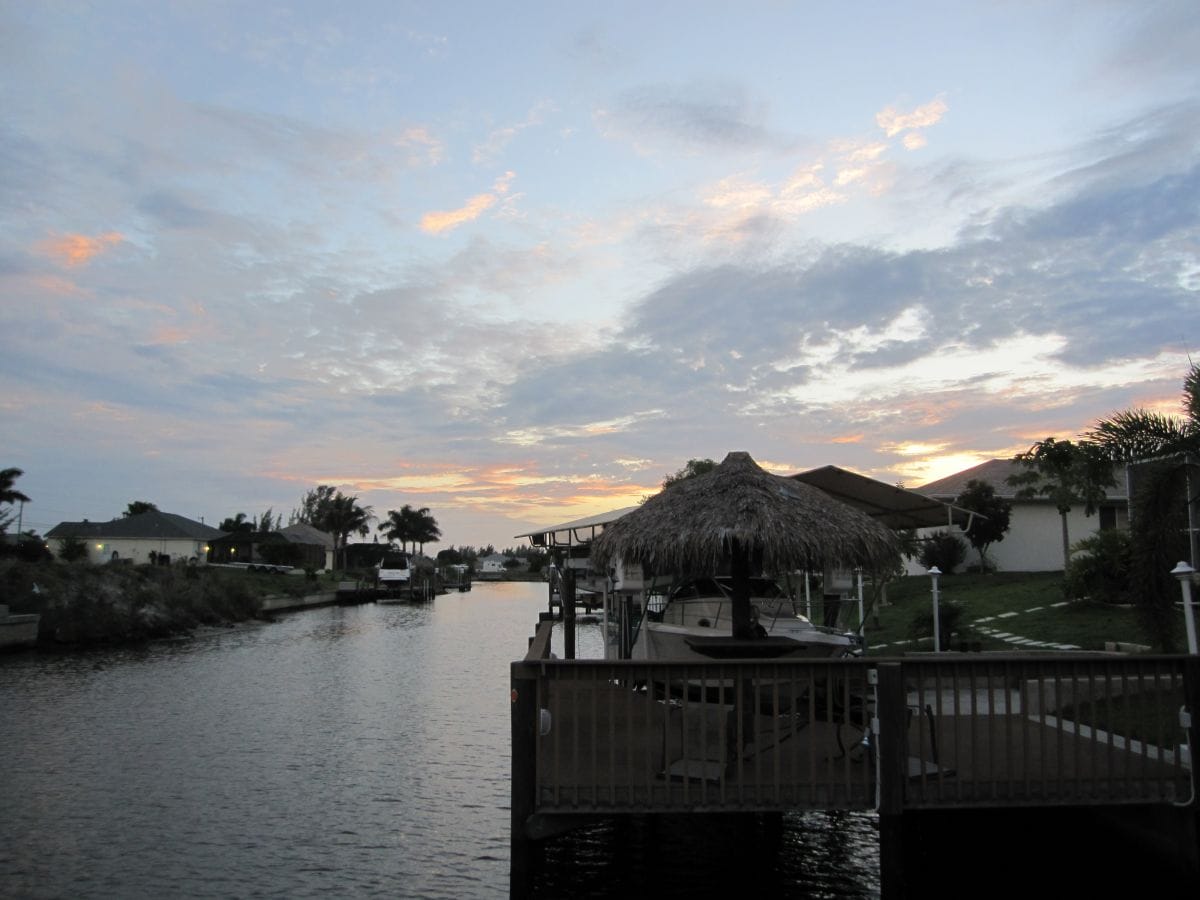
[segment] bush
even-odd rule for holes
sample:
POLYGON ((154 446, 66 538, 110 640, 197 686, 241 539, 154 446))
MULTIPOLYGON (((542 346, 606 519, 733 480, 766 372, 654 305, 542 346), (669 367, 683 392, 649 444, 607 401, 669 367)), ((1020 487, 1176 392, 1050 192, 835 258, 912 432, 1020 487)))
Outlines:
POLYGON ((952 574, 956 568, 962 564, 966 557, 966 544, 961 538, 945 530, 936 532, 924 540, 919 556, 920 564, 927 569, 935 566, 944 574, 952 574))
MULTIPOLYGON (((952 636, 956 633, 968 631, 960 625, 965 611, 961 604, 951 601, 942 601, 939 603, 938 618, 941 650, 950 649, 952 636)), ((931 638, 933 634, 933 619, 932 604, 929 608, 919 612, 914 616, 910 625, 910 637, 915 640, 923 638, 931 638)))
POLYGON ((1132 547, 1130 534, 1122 529, 1108 529, 1078 542, 1073 548, 1073 554, 1064 577, 1064 593, 1069 600, 1089 599, 1094 601, 1113 604, 1130 602, 1132 590, 1132 547))

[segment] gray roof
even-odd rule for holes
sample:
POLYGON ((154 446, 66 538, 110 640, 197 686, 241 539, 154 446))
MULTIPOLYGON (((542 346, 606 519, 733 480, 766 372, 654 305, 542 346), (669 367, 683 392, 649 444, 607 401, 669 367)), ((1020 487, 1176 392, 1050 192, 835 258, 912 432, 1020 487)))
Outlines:
POLYGON ((310 524, 297 522, 282 529, 277 532, 291 543, 311 545, 319 545, 331 550, 335 547, 333 536, 316 528, 310 524))
POLYGON ((153 510, 141 514, 119 518, 106 522, 62 522, 47 532, 46 538, 73 537, 87 539, 172 539, 211 540, 224 534, 217 529, 179 515, 153 510))
MULTIPOLYGON (((1019 488, 1009 485, 1006 480, 1008 476, 1023 471, 1024 467, 1014 459, 993 459, 976 466, 921 486, 917 490, 922 494, 941 500, 952 500, 965 490, 969 481, 976 480, 992 485, 997 496, 1013 501, 1019 488)), ((1115 486, 1106 488, 1106 500, 1124 502, 1127 498, 1124 464, 1117 464, 1113 471, 1115 486)))

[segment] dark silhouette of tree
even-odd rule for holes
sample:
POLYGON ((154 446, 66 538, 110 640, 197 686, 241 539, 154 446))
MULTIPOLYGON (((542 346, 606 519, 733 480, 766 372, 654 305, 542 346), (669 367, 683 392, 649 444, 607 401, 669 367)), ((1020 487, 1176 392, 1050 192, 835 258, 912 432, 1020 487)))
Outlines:
POLYGON ((126 518, 153 511, 158 511, 158 507, 152 502, 141 500, 137 500, 129 503, 126 510, 122 516, 126 518))
POLYGON ((994 486, 975 479, 968 481, 966 488, 953 502, 957 506, 979 515, 973 518, 966 533, 967 539, 979 554, 981 570, 986 571, 990 568, 985 552, 992 543, 1002 541, 1010 526, 1011 504, 1003 498, 996 495, 994 486))
POLYGON ((706 458, 702 459, 689 459, 686 465, 672 474, 665 476, 661 486, 665 489, 681 481, 707 473, 716 467, 717 463, 713 459, 706 458))
POLYGON ((1028 450, 1014 457, 1025 469, 1008 477, 1007 482, 1019 488, 1017 498, 1028 499, 1044 497, 1054 504, 1061 517, 1064 571, 1070 561, 1070 545, 1067 516, 1073 507, 1082 505, 1087 516, 1092 516, 1105 496, 1105 488, 1114 486, 1111 461, 1096 444, 1086 441, 1057 440, 1051 437, 1036 443, 1028 450))
MULTIPOLYGON (((30 502, 30 498, 15 488, 16 479, 23 475, 23 470, 14 467, 0 470, 0 505, 10 506, 16 503, 25 503, 30 502)), ((12 520, 12 514, 0 510, 0 533, 4 533, 8 525, 12 520)))
POLYGON ((358 505, 358 497, 343 495, 339 490, 323 509, 321 521, 311 523, 316 527, 334 536, 334 551, 336 559, 340 549, 344 568, 345 562, 345 546, 350 534, 355 533, 364 536, 370 531, 370 523, 375 520, 372 507, 358 505))
POLYGON ((249 533, 255 530, 253 522, 248 520, 245 513, 239 512, 235 517, 227 518, 220 523, 217 530, 228 533, 249 533))
POLYGON ((390 540, 400 542, 402 550, 407 550, 410 543, 415 551, 419 545, 423 553, 423 544, 440 541, 441 533, 436 521, 428 508, 414 508, 406 503, 400 510, 390 510, 381 533, 390 540))
POLYGON ((1169 573, 1176 562, 1187 557, 1194 568, 1200 567, 1200 535, 1193 529, 1200 525, 1200 365, 1192 363, 1183 381, 1182 415, 1172 416, 1139 409, 1127 410, 1098 421, 1087 434, 1114 461, 1127 463, 1130 483, 1131 517, 1130 592, 1140 617, 1163 650, 1171 651, 1174 639, 1173 623, 1177 615, 1173 605, 1180 599, 1179 588, 1169 573))

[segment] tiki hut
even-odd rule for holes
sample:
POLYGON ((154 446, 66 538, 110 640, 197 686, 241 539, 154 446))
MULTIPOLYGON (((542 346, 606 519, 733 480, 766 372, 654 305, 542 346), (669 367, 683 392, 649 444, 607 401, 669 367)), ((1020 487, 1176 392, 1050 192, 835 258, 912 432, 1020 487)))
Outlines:
POLYGON ((711 472, 675 483, 607 527, 591 546, 592 567, 605 571, 621 559, 639 562, 657 573, 700 574, 715 573, 727 563, 733 579, 733 638, 750 638, 754 635, 750 616, 749 583, 752 567, 775 573, 832 566, 872 568, 895 557, 899 545, 893 532, 858 510, 805 483, 766 472, 745 452, 732 452, 711 472))

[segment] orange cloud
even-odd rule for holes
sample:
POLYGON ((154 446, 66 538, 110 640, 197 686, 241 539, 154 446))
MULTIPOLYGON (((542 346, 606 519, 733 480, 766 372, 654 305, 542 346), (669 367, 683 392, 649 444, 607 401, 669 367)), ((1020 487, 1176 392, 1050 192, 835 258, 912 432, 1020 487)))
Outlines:
POLYGON ((470 198, 463 207, 456 210, 429 212, 422 216, 419 227, 429 234, 440 234, 476 219, 493 206, 505 195, 509 193, 515 173, 509 170, 494 183, 492 192, 482 193, 470 198))
POLYGON ((876 121, 879 127, 883 129, 888 137, 892 137, 902 132, 931 126, 938 123, 948 110, 948 105, 940 97, 907 113, 903 113, 893 107, 887 107, 876 115, 876 121))
POLYGON ((831 442, 835 444, 854 444, 861 443, 865 438, 865 434, 860 433, 831 437, 831 442))
POLYGON ((100 254, 124 241, 124 236, 116 232, 109 232, 94 237, 80 234, 70 234, 45 240, 39 246, 40 251, 67 267, 77 267, 87 263, 100 254))

